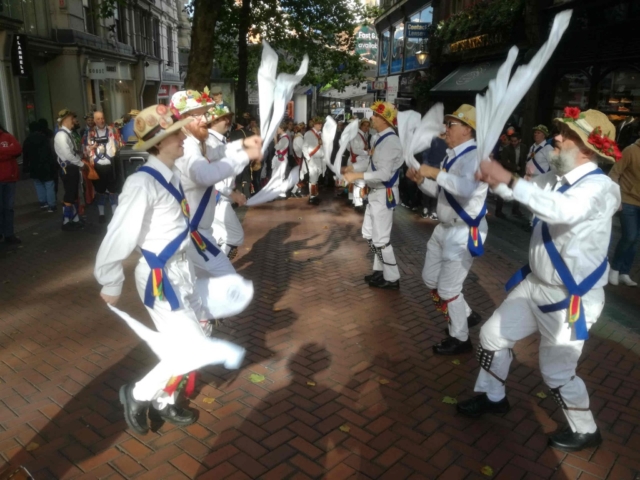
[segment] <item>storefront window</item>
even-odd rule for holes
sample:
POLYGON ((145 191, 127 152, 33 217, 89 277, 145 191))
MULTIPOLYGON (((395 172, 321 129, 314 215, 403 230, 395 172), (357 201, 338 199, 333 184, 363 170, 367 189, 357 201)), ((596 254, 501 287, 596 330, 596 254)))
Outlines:
POLYGON ((384 76, 388 75, 389 71, 388 71, 390 59, 389 60, 390 46, 390 33, 388 29, 382 32, 380 39, 380 52, 379 75, 384 76))
POLYGON ((404 49, 404 23, 401 23, 394 26, 394 32, 391 51, 391 68, 390 70, 391 74, 397 73, 401 72, 403 67, 404 49))
POLYGON ((609 113, 615 117, 628 115, 631 112, 640 113, 640 72, 634 69, 626 68, 613 71, 606 75, 599 85, 598 94, 598 103, 597 108, 602 111, 609 113))
POLYGON ((0 14, 15 19, 19 20, 23 20, 24 17, 22 5, 22 0, 1 0, 0 5, 1 5, 0 14))
POLYGON ((565 106, 573 106, 578 107, 583 110, 587 108, 588 102, 588 96, 590 88, 590 80, 584 73, 578 72, 565 74, 558 82, 555 93, 554 100, 555 116, 560 116, 565 106))
POLYGON ((426 27, 431 23, 433 12, 433 8, 429 6, 417 12, 410 17, 411 22, 407 24, 406 29, 404 71, 414 70, 427 67, 429 64, 420 65, 416 57, 416 52, 426 50, 426 44, 427 40, 426 36, 427 32, 426 27))

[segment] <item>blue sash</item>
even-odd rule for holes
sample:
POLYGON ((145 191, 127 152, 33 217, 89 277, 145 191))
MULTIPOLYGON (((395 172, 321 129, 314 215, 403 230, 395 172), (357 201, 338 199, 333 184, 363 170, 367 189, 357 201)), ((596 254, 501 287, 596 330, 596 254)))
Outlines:
MULTIPOLYGON (((570 296, 558 303, 538 307, 544 314, 568 309, 570 324, 575 326, 576 339, 586 341, 589 337, 581 297, 592 289, 605 273, 608 263, 608 258, 605 258, 599 266, 578 285, 552 240, 547 222, 541 222, 541 232, 545 248, 555 269, 568 292, 570 296)), ((521 283, 532 270, 528 264, 515 273, 505 286, 507 291, 521 283)), ((556 191, 563 193, 586 177, 595 174, 605 174, 599 168, 586 174, 572 184, 565 184, 556 191)))
POLYGON ((199 255, 206 261, 209 261, 205 251, 209 251, 215 258, 220 253, 219 249, 209 241, 206 237, 202 236, 198 230, 199 224, 201 220, 212 195, 213 187, 211 186, 206 189, 204 194, 193 217, 192 217, 189 225, 191 233, 191 238, 199 255))
MULTIPOLYGON (((468 214, 457 201, 454 196, 443 189, 445 197, 458 216, 469 226, 469 233, 467 245, 470 253, 473 257, 477 257, 483 255, 484 251, 481 235, 479 231, 479 226, 482 220, 486 215, 487 211, 486 204, 486 200, 480 212, 475 219, 468 214)), ((442 169, 447 173, 449 170, 459 158, 472 151, 477 149, 476 144, 468 147, 462 152, 449 161, 445 158, 442 169)))
POLYGON ((158 171, 147 166, 141 166, 138 171, 149 174, 174 196, 180 205, 182 212, 186 219, 187 225, 184 231, 173 240, 157 255, 147 250, 141 249, 142 254, 149 265, 151 269, 145 290, 144 304, 149 308, 153 308, 156 296, 161 299, 166 298, 170 305, 172 311, 180 308, 180 303, 175 292, 164 271, 167 262, 178 250, 182 243, 189 233, 189 208, 185 198, 181 190, 180 191, 163 177, 158 171))
POLYGON ((546 144, 542 146, 540 146, 533 151, 531 153, 530 157, 533 162, 535 166, 540 172, 542 174, 547 173, 540 165, 535 159, 535 155, 546 146, 546 144))
MULTIPOLYGON (((382 182, 386 189, 386 204, 388 209, 396 208, 397 204, 393 191, 392 187, 397 181, 399 176, 400 168, 394 174, 388 182, 382 182)), ((395 134, 395 132, 388 132, 377 140, 374 146, 374 151, 377 146, 387 137, 395 134)), ((376 168, 372 157, 371 159, 371 166, 373 171, 375 172, 376 168)))

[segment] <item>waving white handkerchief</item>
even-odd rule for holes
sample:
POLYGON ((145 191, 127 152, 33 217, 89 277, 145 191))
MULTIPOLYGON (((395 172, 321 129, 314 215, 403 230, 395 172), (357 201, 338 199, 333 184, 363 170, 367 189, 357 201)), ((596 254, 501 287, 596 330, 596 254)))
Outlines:
POLYGON ((342 134, 339 140, 339 149, 336 155, 333 166, 329 165, 329 166, 336 176, 336 180, 341 180, 342 176, 340 172, 342 161, 342 157, 345 151, 349 146, 350 142, 357 137, 360 125, 360 120, 356 119, 349 123, 342 133, 342 134))

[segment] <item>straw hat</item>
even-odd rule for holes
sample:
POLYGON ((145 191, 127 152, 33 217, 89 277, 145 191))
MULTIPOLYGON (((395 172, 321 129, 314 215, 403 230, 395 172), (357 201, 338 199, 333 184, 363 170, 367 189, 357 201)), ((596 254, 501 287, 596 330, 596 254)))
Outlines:
POLYGON ((475 107, 467 104, 463 104, 455 111, 451 114, 445 115, 445 119, 447 117, 454 118, 462 122, 476 131, 476 111, 475 107))
POLYGON ((58 113, 57 122, 60 123, 67 117, 70 116, 77 117, 76 113, 66 108, 61 110, 58 113))
POLYGON ((140 114, 140 110, 135 109, 131 109, 133 110, 130 110, 129 114, 131 117, 135 117, 140 114))
POLYGON ((397 110, 392 104, 388 102, 376 101, 370 107, 373 112, 373 114, 379 116, 387 122, 391 126, 397 126, 397 110))
POLYGON ((181 118, 186 115, 195 114, 203 114, 215 104, 210 97, 208 87, 205 87, 204 91, 201 93, 196 90, 191 90, 179 91, 174 94, 171 99, 170 106, 171 111, 176 118, 181 118))
POLYGON ((206 118, 208 123, 212 123, 224 117, 231 116, 235 114, 230 111, 229 107, 225 105, 215 105, 209 109, 206 114, 206 118))
POLYGON ((541 124, 536 126, 532 129, 535 133, 535 131, 539 131, 544 134, 545 138, 549 136, 549 130, 545 125, 541 124))
POLYGON ((576 107, 565 107, 563 118, 556 118, 555 121, 561 122, 569 128, 579 136, 585 146, 602 158, 614 163, 623 157, 615 140, 616 136, 616 130, 605 114, 597 110, 592 109, 582 112, 576 107))
POLYGON ((223 94, 222 88, 219 86, 213 86, 211 89, 210 94, 212 95, 216 95, 223 94))
POLYGON ((187 118, 174 122, 169 108, 164 105, 154 105, 141 111, 134 121, 134 131, 139 141, 134 145, 133 149, 139 151, 145 151, 156 145, 167 137, 177 132, 184 126, 192 121, 192 118, 187 118))
POLYGON ((320 116, 315 116, 317 117, 313 117, 309 123, 312 126, 318 124, 324 124, 325 122, 325 118, 320 116))

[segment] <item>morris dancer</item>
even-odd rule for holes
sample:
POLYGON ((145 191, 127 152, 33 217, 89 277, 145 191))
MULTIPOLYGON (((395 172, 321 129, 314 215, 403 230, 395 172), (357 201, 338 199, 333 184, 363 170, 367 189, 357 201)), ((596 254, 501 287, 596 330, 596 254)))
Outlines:
POLYGON ((448 338, 432 347, 435 354, 454 355, 472 351, 468 328, 479 323, 480 317, 469 308, 462 293, 463 284, 473 263, 473 258, 483 254, 483 243, 489 230, 485 219, 487 184, 476 181, 475 176, 478 166, 475 137, 475 107, 464 104, 452 114, 445 116, 446 133, 445 140, 449 147, 441 169, 422 164, 419 172, 410 169, 406 175, 415 181, 424 193, 437 198, 437 215, 440 220, 429 241, 422 276, 426 286, 430 289, 436 308, 443 312, 448 322, 448 338))
POLYGON ((84 228, 79 216, 78 205, 80 190, 81 174, 81 170, 84 166, 81 153, 72 132, 76 123, 76 114, 68 109, 64 109, 59 112, 57 121, 59 129, 54 138, 54 146, 60 168, 60 175, 64 187, 63 208, 63 219, 62 230, 67 231, 74 231, 84 228))
MULTIPOLYGON (((369 151, 370 151, 367 139, 370 126, 370 120, 362 120, 360 123, 359 131, 355 139, 350 142, 350 161, 354 172, 363 172, 367 171, 370 161, 369 151)), ((364 213, 363 201, 365 184, 364 180, 356 180, 353 184, 353 189, 352 193, 353 203, 356 211, 360 213, 364 213)))
POLYGON ((315 205, 319 205, 320 201, 319 197, 318 178, 322 175, 323 169, 323 165, 324 151, 322 147, 321 131, 324 121, 323 117, 315 117, 311 122, 312 128, 304 135, 303 152, 306 161, 305 168, 309 175, 309 203, 315 205))
POLYGON ((550 169, 550 161, 554 151, 553 146, 547 142, 547 138, 549 135, 549 129, 544 125, 539 125, 533 128, 533 133, 534 143, 530 149, 526 166, 526 174, 531 178, 547 173, 550 169))
MULTIPOLYGON (((288 163, 288 155, 290 142, 290 138, 287 134, 285 129, 287 128, 287 122, 283 121, 278 128, 276 138, 274 139, 275 143, 275 153, 272 159, 272 177, 279 176, 283 182, 286 180, 286 176, 288 163)), ((286 192, 280 193, 279 197, 286 199, 286 192)))
POLYGON ((291 196, 299 198, 303 197, 301 190, 303 183, 302 178, 303 174, 302 172, 304 167, 302 162, 306 165, 306 161, 304 158, 303 151, 304 137, 306 125, 304 123, 300 123, 293 128, 295 133, 292 144, 293 155, 296 165, 301 167, 301 174, 299 183, 294 186, 291 192, 291 196))
POLYGON ((566 453, 600 445, 602 439, 589 407, 589 396, 585 384, 576 374, 576 367, 590 328, 597 320, 604 306, 604 287, 607 283, 608 262, 607 257, 612 225, 612 217, 618 209, 621 199, 619 187, 597 167, 598 160, 614 162, 621 156, 615 141, 615 128, 604 113, 592 109, 582 113, 576 108, 567 107, 563 118, 556 120, 561 132, 554 137, 556 148, 551 159, 552 171, 528 181, 513 176, 496 162, 482 162, 478 176, 507 200, 514 199, 529 208, 536 217, 529 253, 529 265, 517 273, 507 284, 507 288, 516 287, 481 329, 479 347, 477 353, 481 368, 474 389, 481 394, 457 405, 459 413, 474 417, 487 413, 504 413, 511 409, 504 389, 512 357, 511 350, 518 340, 540 331, 539 363, 543 379, 568 420, 568 427, 560 429, 550 437, 549 445, 566 453))
MULTIPOLYGON (((217 191, 215 199, 216 204, 213 227, 213 234, 217 241, 220 248, 231 261, 237 256, 238 247, 244 243, 244 232, 241 224, 232 206, 233 202, 241 206, 247 204, 245 195, 235 190, 235 175, 231 175, 216 183, 215 187, 217 191)), ((231 125, 233 113, 226 107, 216 107, 209 110, 208 117, 210 123, 209 134, 207 141, 207 159, 214 163, 221 160, 219 147, 226 144, 226 135, 231 125)))
POLYGON ((107 192, 113 215, 118 204, 118 184, 115 172, 114 163, 115 156, 122 145, 120 135, 116 129, 106 125, 104 113, 99 110, 93 113, 94 126, 87 131, 84 141, 85 156, 91 164, 99 178, 92 180, 96 193, 100 224, 105 224, 105 206, 107 198, 107 192))
MULTIPOLYGON (((123 261, 138 247, 143 254, 135 270, 135 280, 138 291, 159 333, 177 342, 188 342, 195 337, 205 336, 200 324, 202 301, 194 290, 195 277, 193 267, 186 252, 192 247, 189 235, 189 208, 180 184, 180 174, 174 165, 175 160, 183 155, 183 135, 180 129, 192 119, 182 120, 174 123, 166 106, 156 105, 143 110, 135 121, 135 132, 139 140, 134 148, 141 151, 146 150, 150 155, 145 165, 127 179, 120 197, 120 204, 111 221, 106 235, 98 252, 94 274, 102 287, 101 296, 107 304, 116 305, 124 284, 123 261)), ((175 366, 161 360, 146 376, 137 382, 121 386, 119 396, 124 408, 125 419, 130 428, 140 434, 148 433, 147 409, 151 418, 159 418, 174 424, 184 426, 196 422, 194 412, 175 405, 182 372, 175 371, 175 366)), ((194 387, 194 375, 190 374, 186 383, 187 396, 194 387)), ((242 349, 238 349, 239 360, 243 357, 242 349)), ((227 364, 233 364, 234 360, 230 357, 227 364)))
POLYGON ((379 135, 374 145, 370 164, 368 170, 364 173, 349 171, 353 167, 346 167, 344 177, 347 182, 354 182, 362 179, 370 189, 369 200, 365 213, 362 229, 362 235, 369 243, 371 249, 374 253, 373 274, 365 276, 365 281, 372 287, 387 289, 399 289, 399 280, 400 276, 390 239, 393 220, 393 212, 399 197, 398 186, 399 171, 403 164, 402 149, 399 139, 394 129, 397 115, 397 111, 393 105, 387 102, 375 102, 371 107, 374 112, 371 122, 379 135))

